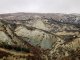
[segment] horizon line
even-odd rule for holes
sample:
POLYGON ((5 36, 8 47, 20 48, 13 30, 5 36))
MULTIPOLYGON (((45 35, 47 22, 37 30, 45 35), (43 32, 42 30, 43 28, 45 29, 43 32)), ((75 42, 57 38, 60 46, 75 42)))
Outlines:
POLYGON ((55 12, 3 12, 5 13, 0 13, 1 14, 8 14, 19 13, 32 13, 36 14, 34 13, 39 14, 80 14, 80 13, 67 13, 59 12, 61 13, 57 12, 59 13, 55 12))

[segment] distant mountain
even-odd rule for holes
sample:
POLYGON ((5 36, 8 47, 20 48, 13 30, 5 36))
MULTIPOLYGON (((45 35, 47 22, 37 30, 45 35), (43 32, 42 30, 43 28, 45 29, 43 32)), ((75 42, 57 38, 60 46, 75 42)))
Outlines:
POLYGON ((0 19, 13 20, 25 20, 32 19, 39 16, 39 17, 44 18, 50 19, 50 18, 56 21, 67 23, 78 24, 80 24, 80 14, 67 14, 53 13, 25 13, 21 12, 19 13, 12 13, 4 14, 0 14, 0 19))

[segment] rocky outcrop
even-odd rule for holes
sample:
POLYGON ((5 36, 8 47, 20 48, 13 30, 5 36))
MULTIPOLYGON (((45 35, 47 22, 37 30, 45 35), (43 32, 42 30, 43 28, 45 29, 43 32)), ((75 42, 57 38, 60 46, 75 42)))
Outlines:
MULTIPOLYGON (((53 15, 53 18, 49 17, 51 18, 46 17, 46 18, 41 17, 40 15, 36 17, 35 16, 31 16, 34 18, 30 18, 25 20, 14 20, 4 19, 2 16, 2 19, 0 21, 0 52, 4 53, 2 56, 0 53, 1 58, 7 58, 7 60, 10 59, 10 54, 12 58, 16 58, 16 56, 20 57, 21 56, 20 60, 21 59, 26 60, 24 59, 45 60, 74 60, 72 59, 79 60, 80 58, 80 31, 79 24, 75 23, 76 22, 72 23, 68 21, 67 24, 63 19, 68 17, 72 18, 69 20, 73 21, 74 20, 73 15, 67 15, 65 16, 64 14, 60 16, 60 14, 58 15, 53 15), (62 19, 61 21, 59 20, 62 19), (54 18, 55 16, 55 20, 54 18), (62 22, 63 21, 65 22, 62 22)), ((76 17, 75 14, 74 17, 76 17)))

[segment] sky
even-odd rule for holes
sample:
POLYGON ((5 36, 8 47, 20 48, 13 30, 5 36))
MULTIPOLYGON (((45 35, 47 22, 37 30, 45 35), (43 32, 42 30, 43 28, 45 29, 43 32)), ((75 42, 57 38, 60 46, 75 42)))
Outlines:
POLYGON ((21 12, 26 12, 39 13, 80 13, 80 0, 0 0, 0 13, 8 13, 21 12))

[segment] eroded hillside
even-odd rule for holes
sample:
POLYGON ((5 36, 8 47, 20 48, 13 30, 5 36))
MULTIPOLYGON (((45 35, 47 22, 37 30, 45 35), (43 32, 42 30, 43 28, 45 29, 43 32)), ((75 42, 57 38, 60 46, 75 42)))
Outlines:
POLYGON ((19 59, 26 60, 30 60, 28 59, 35 60, 74 60, 72 59, 79 60, 80 58, 80 25, 79 21, 80 21, 79 19, 80 17, 75 15, 66 15, 66 14, 64 15, 60 14, 46 15, 46 14, 41 15, 41 14, 36 15, 32 14, 30 17, 26 17, 27 18, 27 19, 20 19, 24 16, 24 18, 29 15, 26 15, 27 14, 19 15, 16 14, 12 15, 8 15, 10 16, 3 14, 5 15, 0 15, 0 44, 0 58, 4 60, 4 59, 9 60, 21 60, 19 59), (45 15, 45 17, 43 16, 43 15, 45 15), (18 15, 18 19, 17 17, 18 15), (14 20, 13 18, 14 16, 14 20))

